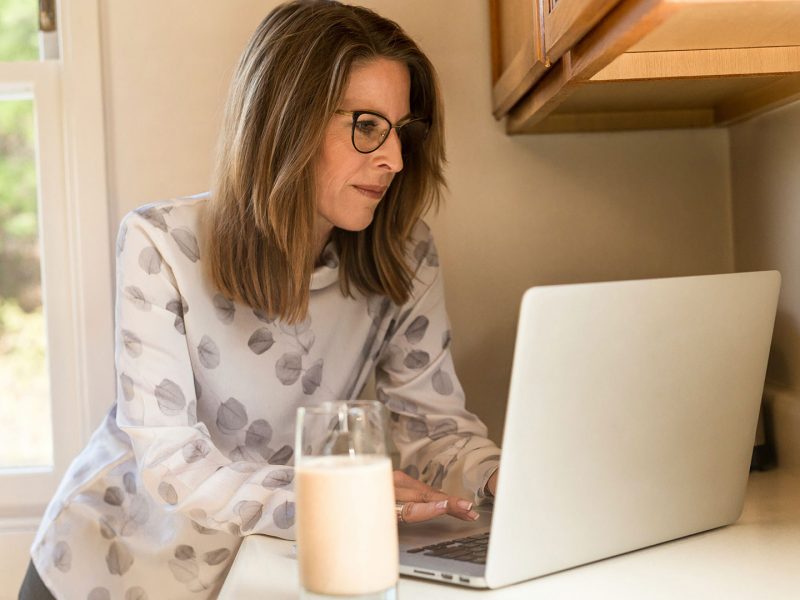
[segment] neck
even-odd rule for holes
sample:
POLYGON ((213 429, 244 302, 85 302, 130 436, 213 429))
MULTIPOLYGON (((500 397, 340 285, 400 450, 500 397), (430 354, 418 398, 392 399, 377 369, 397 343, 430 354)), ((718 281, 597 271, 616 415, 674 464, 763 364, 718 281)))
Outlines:
POLYGON ((315 225, 315 241, 314 254, 316 258, 315 261, 315 266, 318 266, 322 264, 322 252, 330 237, 330 234, 333 228, 332 224, 325 220, 320 218, 315 225))

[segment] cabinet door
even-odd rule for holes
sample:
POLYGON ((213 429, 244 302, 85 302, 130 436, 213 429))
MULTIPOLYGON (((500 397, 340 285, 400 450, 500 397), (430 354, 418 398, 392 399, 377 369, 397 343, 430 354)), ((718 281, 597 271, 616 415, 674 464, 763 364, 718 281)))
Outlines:
POLYGON ((547 69, 542 35, 541 0, 489 0, 491 29, 493 90, 492 95, 493 112, 496 118, 501 119, 519 99, 540 79, 547 69))
POLYGON ((556 62, 565 52, 571 48, 602 19, 615 5, 619 4, 621 0, 538 0, 543 20, 543 31, 546 57, 551 62, 556 62))

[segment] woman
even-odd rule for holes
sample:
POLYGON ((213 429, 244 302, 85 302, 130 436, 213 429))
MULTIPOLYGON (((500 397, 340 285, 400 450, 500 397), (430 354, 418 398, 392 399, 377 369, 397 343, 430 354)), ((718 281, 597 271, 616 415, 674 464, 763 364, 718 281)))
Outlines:
POLYGON ((436 248, 421 215, 439 200, 444 159, 442 111, 433 66, 399 27, 370 11, 325 0, 307 0, 278 6, 259 26, 239 62, 228 101, 211 193, 143 206, 123 219, 118 239, 117 326, 117 401, 85 450, 74 460, 44 517, 32 549, 32 564, 22 590, 22 598, 51 596, 74 599, 215 597, 243 535, 257 533, 293 538, 292 447, 296 406, 357 396, 374 370, 378 397, 391 410, 393 440, 402 470, 394 473, 400 520, 417 521, 448 513, 463 519, 478 518, 471 505, 494 493, 499 452, 476 417, 467 411, 449 351, 450 337, 436 248))

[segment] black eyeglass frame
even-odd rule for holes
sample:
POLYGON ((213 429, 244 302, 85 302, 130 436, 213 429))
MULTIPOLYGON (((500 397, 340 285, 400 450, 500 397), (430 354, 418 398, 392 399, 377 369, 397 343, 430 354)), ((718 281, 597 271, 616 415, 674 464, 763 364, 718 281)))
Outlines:
MULTIPOLYGON (((413 122, 421 122, 426 125, 425 134, 421 137, 421 141, 427 138, 431 125, 431 119, 422 117, 412 118, 400 125, 394 125, 388 118, 381 114, 376 112, 363 110, 357 111, 336 110, 335 113, 343 115, 352 115, 351 132, 351 142, 355 150, 362 154, 369 154, 378 150, 386 141, 389 137, 392 129, 396 129, 399 137, 400 129, 413 122), (389 124, 389 129, 384 137, 374 149, 367 151, 362 151, 356 146, 355 139, 355 127, 359 116, 366 114, 378 117, 382 119, 389 124)), ((403 154, 407 152, 411 149, 406 148, 402 149, 403 154)))

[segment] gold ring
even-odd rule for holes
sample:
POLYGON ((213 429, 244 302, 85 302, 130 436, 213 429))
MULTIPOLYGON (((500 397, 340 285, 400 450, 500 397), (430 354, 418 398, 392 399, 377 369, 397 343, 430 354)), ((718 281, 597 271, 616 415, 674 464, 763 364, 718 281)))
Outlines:
POLYGON ((395 512, 397 519, 399 523, 405 523, 407 522, 405 518, 404 512, 406 504, 407 503, 397 502, 395 504, 395 512))

